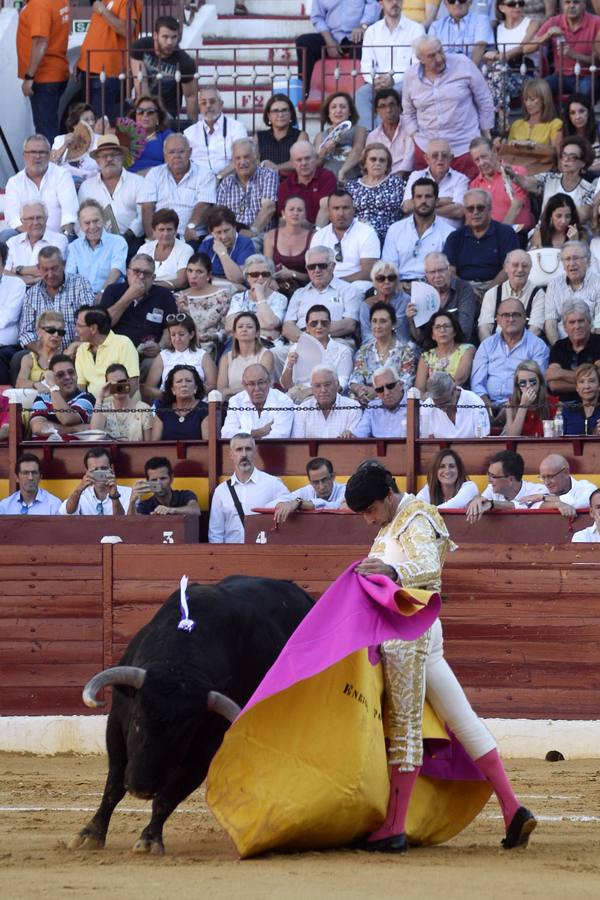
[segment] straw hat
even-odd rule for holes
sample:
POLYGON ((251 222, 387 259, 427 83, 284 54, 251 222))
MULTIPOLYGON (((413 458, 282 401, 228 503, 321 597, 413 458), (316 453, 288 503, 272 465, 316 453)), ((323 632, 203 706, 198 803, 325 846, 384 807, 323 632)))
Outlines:
POLYGON ((97 143, 96 148, 88 154, 94 159, 97 159, 97 155, 101 150, 108 149, 118 150, 124 157, 128 150, 122 146, 116 134, 107 134, 99 137, 97 143))

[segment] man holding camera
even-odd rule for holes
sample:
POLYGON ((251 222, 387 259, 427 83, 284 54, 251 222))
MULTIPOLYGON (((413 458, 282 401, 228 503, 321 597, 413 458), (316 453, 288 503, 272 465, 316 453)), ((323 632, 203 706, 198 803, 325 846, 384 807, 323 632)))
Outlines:
POLYGON ((132 492, 130 487, 117 485, 115 475, 108 452, 105 448, 98 447, 89 449, 84 456, 85 473, 77 486, 59 508, 59 515, 92 515, 101 516, 108 515, 123 516, 129 505, 132 492))
POLYGON ((173 474, 172 465, 168 459, 163 457, 153 457, 144 464, 145 479, 137 481, 133 486, 127 512, 128 515, 191 515, 200 516, 201 510, 194 492, 187 490, 172 490, 173 474))

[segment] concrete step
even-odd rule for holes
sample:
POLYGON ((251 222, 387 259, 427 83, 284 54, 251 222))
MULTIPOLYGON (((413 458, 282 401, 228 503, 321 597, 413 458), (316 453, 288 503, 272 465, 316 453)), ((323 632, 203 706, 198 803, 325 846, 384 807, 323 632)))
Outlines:
POLYGON ((268 40, 244 43, 232 43, 230 39, 205 38, 204 49, 208 51, 204 61, 210 60, 210 65, 219 60, 229 64, 264 63, 271 65, 277 63, 296 64, 296 58, 294 39, 273 41, 269 44, 268 40))
MULTIPOLYGON (((299 16, 308 19, 310 15, 311 7, 311 0, 245 0, 245 5, 251 15, 260 16, 264 18, 274 16, 278 17, 285 16, 299 16)), ((238 19, 248 18, 239 16, 238 19)))
POLYGON ((261 15, 240 17, 230 16, 219 16, 215 32, 215 37, 234 39, 235 41, 257 39, 263 42, 271 40, 279 41, 282 39, 293 38, 313 29, 307 17, 294 16, 286 17, 266 17, 261 15), (264 37, 267 30, 268 37, 264 37))

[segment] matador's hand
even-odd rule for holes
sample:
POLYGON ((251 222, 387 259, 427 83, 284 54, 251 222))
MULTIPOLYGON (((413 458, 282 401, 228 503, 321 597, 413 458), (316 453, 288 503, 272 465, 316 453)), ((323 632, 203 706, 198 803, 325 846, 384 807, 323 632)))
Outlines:
POLYGON ((374 557, 368 557, 363 560, 356 566, 354 571, 359 574, 367 576, 371 575, 380 574, 385 575, 394 581, 397 581, 397 573, 393 567, 374 557))

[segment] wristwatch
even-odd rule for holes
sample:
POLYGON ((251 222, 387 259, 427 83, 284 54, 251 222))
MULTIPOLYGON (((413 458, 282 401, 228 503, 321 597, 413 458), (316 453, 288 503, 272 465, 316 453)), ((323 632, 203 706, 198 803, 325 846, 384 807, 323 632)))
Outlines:
POLYGON ((113 494, 109 494, 109 499, 114 500, 118 500, 121 496, 120 492, 118 491, 113 494))
POLYGON ((18 265, 17 267, 16 265, 15 272, 18 277, 19 276, 21 275, 24 267, 23 265, 18 265))
POLYGON ((33 81, 34 79, 34 75, 27 73, 25 73, 23 81, 29 80, 33 81))

